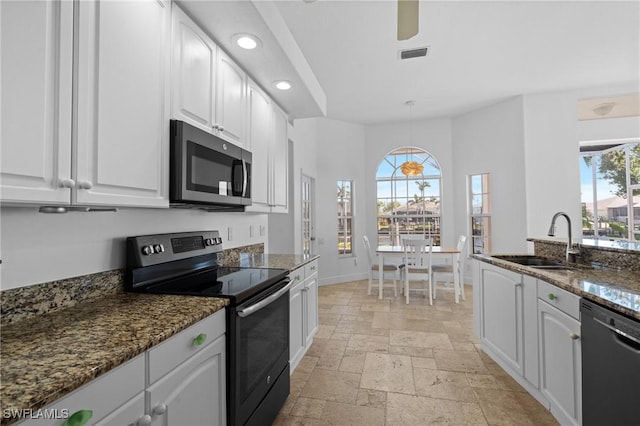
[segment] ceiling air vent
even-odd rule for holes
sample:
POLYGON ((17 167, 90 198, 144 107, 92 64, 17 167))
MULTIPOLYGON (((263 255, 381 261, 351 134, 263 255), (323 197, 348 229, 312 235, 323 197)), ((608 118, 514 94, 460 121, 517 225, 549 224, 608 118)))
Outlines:
POLYGON ((403 50, 399 51, 399 59, 402 60, 413 58, 423 57, 427 55, 428 51, 428 47, 424 47, 420 48, 406 50, 403 50))

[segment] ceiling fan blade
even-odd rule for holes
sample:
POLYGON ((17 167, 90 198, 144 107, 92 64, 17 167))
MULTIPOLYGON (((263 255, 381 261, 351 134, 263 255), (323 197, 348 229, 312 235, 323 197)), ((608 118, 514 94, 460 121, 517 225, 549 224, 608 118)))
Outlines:
POLYGON ((418 23, 419 15, 419 0, 398 0, 398 7, 397 40, 407 40, 418 34, 419 21, 418 23))

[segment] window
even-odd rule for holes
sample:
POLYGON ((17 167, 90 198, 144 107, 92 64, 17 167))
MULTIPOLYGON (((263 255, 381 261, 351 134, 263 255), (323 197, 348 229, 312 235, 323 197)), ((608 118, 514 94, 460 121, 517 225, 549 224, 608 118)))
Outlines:
POLYGON ((353 254, 352 247, 353 223, 353 181, 349 180, 337 180, 337 199, 338 221, 338 255, 349 255, 353 254))
POLYGON ((437 160, 424 150, 411 147, 403 147, 390 152, 380 163, 376 172, 377 194, 377 216, 378 246, 401 245, 401 235, 421 235, 428 238, 432 238, 436 246, 440 246, 441 218, 441 171, 437 160))
POLYGON ((618 141, 604 142, 599 140, 598 144, 581 143, 580 152, 582 219, 583 238, 592 239, 609 239, 640 240, 640 146, 637 142, 625 143, 618 141))
POLYGON ((491 252, 491 214, 490 191, 490 178, 488 173, 481 174, 469 175, 469 180, 468 184, 469 192, 469 208, 471 232, 472 244, 472 249, 474 254, 488 253, 491 252))

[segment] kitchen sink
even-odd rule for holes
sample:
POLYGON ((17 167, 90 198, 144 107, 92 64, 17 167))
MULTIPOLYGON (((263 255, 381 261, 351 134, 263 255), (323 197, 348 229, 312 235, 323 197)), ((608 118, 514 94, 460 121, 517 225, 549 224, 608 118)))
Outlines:
POLYGON ((571 269, 571 268, 558 261, 534 255, 494 255, 492 257, 506 261, 538 269, 562 270, 571 269))

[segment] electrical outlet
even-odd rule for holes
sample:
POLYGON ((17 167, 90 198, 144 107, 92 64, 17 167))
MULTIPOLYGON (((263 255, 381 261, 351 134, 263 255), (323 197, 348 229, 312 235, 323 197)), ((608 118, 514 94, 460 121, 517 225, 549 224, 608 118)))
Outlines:
POLYGON ((232 236, 233 237, 232 227, 228 227, 228 234, 227 241, 231 241, 233 240, 232 236))

